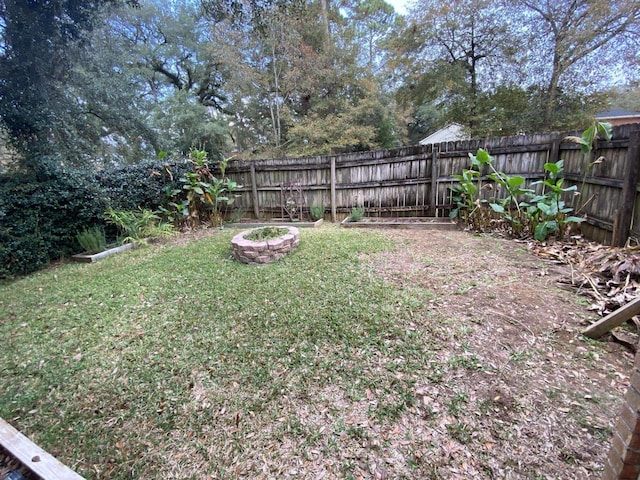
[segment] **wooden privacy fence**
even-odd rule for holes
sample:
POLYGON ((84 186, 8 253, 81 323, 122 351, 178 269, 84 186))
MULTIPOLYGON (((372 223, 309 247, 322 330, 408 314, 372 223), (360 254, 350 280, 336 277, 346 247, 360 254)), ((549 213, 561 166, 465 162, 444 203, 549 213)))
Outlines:
POLYGON ((321 204, 331 213, 332 222, 341 219, 355 206, 364 206, 368 216, 445 216, 452 209, 451 186, 457 182, 454 176, 470 165, 468 154, 484 147, 495 159, 495 168, 509 175, 522 175, 529 184, 544 178, 544 163, 564 159, 567 184, 583 185, 580 204, 587 202, 579 213, 587 216, 587 222, 582 224, 583 234, 588 238, 604 243, 624 244, 630 236, 640 239, 640 196, 638 192, 639 139, 640 123, 614 128, 612 141, 599 143, 594 158, 603 157, 603 161, 591 167, 577 145, 562 140, 567 135, 556 133, 471 140, 329 156, 247 161, 239 160, 231 162, 227 170, 228 176, 243 186, 235 207, 252 213, 256 218, 270 218, 281 213, 281 185, 294 182, 299 183, 304 192, 306 206, 321 204))

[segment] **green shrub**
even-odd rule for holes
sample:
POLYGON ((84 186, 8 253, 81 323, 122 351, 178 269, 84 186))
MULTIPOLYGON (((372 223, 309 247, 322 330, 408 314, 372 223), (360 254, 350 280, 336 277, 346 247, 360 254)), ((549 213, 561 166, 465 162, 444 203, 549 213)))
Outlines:
MULTIPOLYGON (((38 222, 37 216, 32 212, 28 212, 22 217, 10 212, 0 219, 0 279, 8 279, 18 275, 24 275, 44 267, 49 264, 50 258, 47 253, 46 242, 37 228, 38 222)), ((6 205, 0 205, 1 211, 6 211, 6 205)))
POLYGON ((79 172, 62 168, 55 160, 43 159, 30 174, 21 173, 0 175, 0 278, 5 279, 30 273, 48 265, 50 261, 78 252, 76 233, 95 223, 106 207, 104 196, 94 181, 79 172))
POLYGON ((324 216, 324 205, 320 204, 314 204, 310 206, 310 214, 313 220, 316 221, 322 219, 324 216))
POLYGON ((352 207, 350 212, 349 221, 353 222, 357 222, 361 220, 363 218, 365 210, 364 207, 352 207))
POLYGON ((126 165, 115 169, 103 170, 95 174, 96 181, 111 207, 117 210, 134 210, 139 207, 154 210, 168 203, 168 199, 175 190, 179 190, 183 187, 180 178, 190 169, 190 163, 183 159, 170 161, 146 160, 134 165, 126 165))
POLYGON ((92 227, 84 229, 76 235, 79 244, 87 253, 92 254, 98 253, 104 251, 106 248, 106 241, 104 227, 96 225, 92 227))
MULTIPOLYGON (((167 204, 172 193, 183 186, 180 179, 192 164, 182 160, 168 161, 151 160, 91 174, 63 167, 60 159, 53 157, 33 159, 33 169, 28 173, 7 173, 0 175, 0 279, 7 279, 33 272, 47 265, 53 260, 79 252, 77 233, 99 223, 108 207, 118 210, 135 210, 139 207, 153 212, 163 204, 167 204)), ((161 236, 172 233, 172 226, 164 224, 157 219, 155 236, 161 236)), ((116 237, 116 227, 106 225, 106 235, 109 240, 116 237)))

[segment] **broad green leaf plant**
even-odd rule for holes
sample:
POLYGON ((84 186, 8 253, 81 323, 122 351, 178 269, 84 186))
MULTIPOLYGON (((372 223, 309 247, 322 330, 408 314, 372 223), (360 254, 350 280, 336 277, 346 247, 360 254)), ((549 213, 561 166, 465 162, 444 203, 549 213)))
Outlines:
POLYGON ((231 206, 238 195, 234 193, 242 186, 226 177, 226 171, 229 159, 224 159, 217 163, 220 171, 220 177, 213 176, 206 151, 194 149, 190 153, 189 159, 193 165, 193 171, 186 173, 181 180, 184 184, 182 190, 172 191, 173 198, 178 197, 180 193, 186 192, 186 198, 173 200, 170 204, 175 210, 177 217, 194 225, 200 223, 209 223, 214 226, 222 225, 222 215, 220 210, 222 206, 231 206))
POLYGON ((564 179, 560 177, 563 171, 564 160, 553 163, 546 163, 544 167, 546 174, 545 180, 533 183, 533 185, 542 184, 543 188, 542 194, 532 196, 527 204, 526 214, 533 227, 534 238, 539 241, 544 241, 552 232, 562 239, 567 225, 583 222, 584 218, 569 215, 574 210, 566 206, 562 198, 563 194, 578 189, 575 185, 568 187, 563 187, 564 179))
POLYGON ((483 230, 491 224, 491 216, 483 207, 487 205, 496 213, 508 222, 515 235, 520 235, 522 231, 520 196, 531 191, 522 188, 525 183, 524 177, 520 176, 511 177, 495 168, 493 164, 494 159, 485 149, 479 149, 475 155, 469 153, 471 168, 463 171, 461 175, 453 175, 460 182, 451 188, 456 206, 450 214, 451 218, 460 217, 466 223, 470 224, 475 230, 483 230), (482 198, 482 191, 487 188, 493 188, 493 184, 486 184, 483 188, 481 171, 486 166, 492 172, 486 177, 493 181, 497 189, 503 189, 506 193, 505 197, 498 197, 488 200, 482 198))
POLYGON ((566 206, 562 198, 562 194, 576 190, 577 186, 563 187, 563 160, 544 164, 545 179, 531 185, 542 184, 542 191, 539 195, 532 189, 525 188, 525 178, 521 176, 510 176, 497 170, 493 164, 493 158, 485 149, 479 149, 476 155, 470 154, 471 168, 463 171, 462 175, 453 175, 460 182, 451 188, 456 206, 450 214, 451 218, 458 217, 472 228, 481 231, 497 222, 507 227, 511 235, 522 237, 533 234, 536 240, 543 241, 552 233, 557 234, 561 239, 568 225, 581 222, 582 218, 570 215, 572 208, 566 206), (496 192, 505 192, 502 196, 483 200, 479 193, 489 185, 482 186, 481 168, 486 165, 492 172, 486 177, 494 182, 496 192))
POLYGON ((612 137, 612 125, 607 122, 601 122, 594 120, 592 124, 583 132, 581 137, 573 136, 567 136, 563 140, 575 143, 579 145, 584 156, 587 166, 584 171, 580 187, 579 194, 574 197, 574 207, 575 205, 575 198, 581 199, 581 204, 577 211, 580 212, 589 201, 583 199, 584 189, 586 182, 586 178, 591 171, 594 165, 598 164, 605 160, 603 156, 593 160, 593 152, 597 147, 597 141, 602 140, 610 141, 612 137))
POLYGON ((454 177, 458 180, 458 184, 451 187, 452 193, 452 199, 457 206, 450 213, 451 218, 460 217, 463 222, 468 224, 474 229, 479 230, 483 229, 482 215, 483 211, 480 207, 483 201, 479 194, 482 189, 482 181, 480 172, 485 156, 479 151, 480 156, 469 154, 472 163, 471 168, 463 170, 462 174, 455 174, 454 177))
MULTIPOLYGON (((493 158, 485 149, 479 149, 475 155, 469 153, 471 167, 463 171, 461 175, 453 175, 459 183, 451 187, 455 207, 450 214, 451 218, 459 218, 473 229, 481 231, 498 220, 502 225, 508 225, 511 235, 518 236, 532 235, 537 241, 545 241, 550 234, 556 234, 561 240, 569 225, 581 222, 585 219, 573 214, 574 208, 567 206, 563 199, 568 193, 577 191, 576 185, 565 187, 563 178, 564 160, 544 164, 545 177, 542 181, 534 182, 532 186, 541 185, 543 190, 539 193, 525 187, 526 179, 521 176, 510 176, 497 170, 493 163, 493 158), (493 181, 496 191, 505 193, 486 200, 481 197, 483 176, 481 172, 484 167, 491 171, 485 178, 493 181), (492 216, 486 212, 493 212, 492 216)), ((582 137, 568 136, 564 140, 579 144, 588 163, 585 169, 579 192, 573 197, 582 196, 588 174, 595 165, 603 161, 603 157, 593 160, 593 152, 600 139, 609 141, 612 137, 612 124, 595 121, 583 132, 582 137)), ((583 201, 579 211, 589 202, 583 201)))

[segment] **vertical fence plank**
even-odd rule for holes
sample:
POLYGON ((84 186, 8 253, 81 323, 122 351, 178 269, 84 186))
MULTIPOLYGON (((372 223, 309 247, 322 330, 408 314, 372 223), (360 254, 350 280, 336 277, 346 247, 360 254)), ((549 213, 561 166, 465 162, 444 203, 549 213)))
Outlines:
POLYGON ((260 218, 259 203, 258 197, 257 180, 256 172, 254 163, 251 163, 250 168, 250 177, 252 192, 252 197, 253 209, 256 220, 260 218))
POLYGON ((334 224, 337 220, 336 192, 336 158, 331 156, 331 165, 330 169, 331 169, 330 179, 331 199, 331 219, 334 224))
POLYGON ((549 152, 549 156, 547 162, 550 163, 555 163, 559 161, 560 155, 560 148, 561 138, 557 137, 552 141, 551 148, 549 152))
POLYGON ((640 160, 640 131, 636 130, 630 132, 629 145, 627 153, 621 200, 621 208, 617 224, 617 229, 613 236, 615 239, 615 246, 624 246, 629 236, 631 228, 636 192, 636 185, 638 181, 638 175, 640 160))
POLYGON ((434 144, 432 145, 431 168, 431 193, 430 200, 431 204, 430 209, 430 215, 435 217, 437 214, 437 202, 438 198, 437 194, 438 164, 437 160, 438 158, 439 149, 438 145, 434 144))

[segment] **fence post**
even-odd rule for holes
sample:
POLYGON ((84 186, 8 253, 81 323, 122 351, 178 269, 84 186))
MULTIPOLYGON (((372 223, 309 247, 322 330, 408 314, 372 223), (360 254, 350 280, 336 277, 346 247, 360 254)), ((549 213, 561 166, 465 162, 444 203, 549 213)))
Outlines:
POLYGON ((330 160, 331 162, 331 180, 330 178, 331 184, 331 219, 334 224, 337 220, 336 195, 336 159, 333 155, 330 160))
POLYGON ((252 189, 252 199, 254 214, 256 219, 259 219, 259 208, 258 197, 257 184, 255 166, 252 162, 250 165, 250 174, 252 189))
POLYGON ((630 231, 633 218, 633 210, 635 202, 636 190, 636 185, 638 181, 638 175, 640 160, 640 131, 635 130, 630 132, 628 149, 623 180, 623 186, 620 204, 621 207, 617 225, 617 230, 612 234, 615 241, 615 246, 624 246, 629 236, 630 231))
POLYGON ((559 161, 560 153, 560 145, 562 141, 562 137, 555 137, 552 141, 549 153, 548 162, 551 163, 555 163, 559 161))
POLYGON ((435 218, 437 215, 437 204, 438 196, 437 185, 438 171, 437 167, 438 163, 437 161, 439 157, 439 144, 432 144, 432 154, 431 189, 431 206, 430 210, 432 214, 435 218))
POLYGON ((605 464, 602 480, 637 480, 640 473, 640 354, 636 354, 632 376, 626 393, 622 411, 617 421, 608 455, 605 464))

